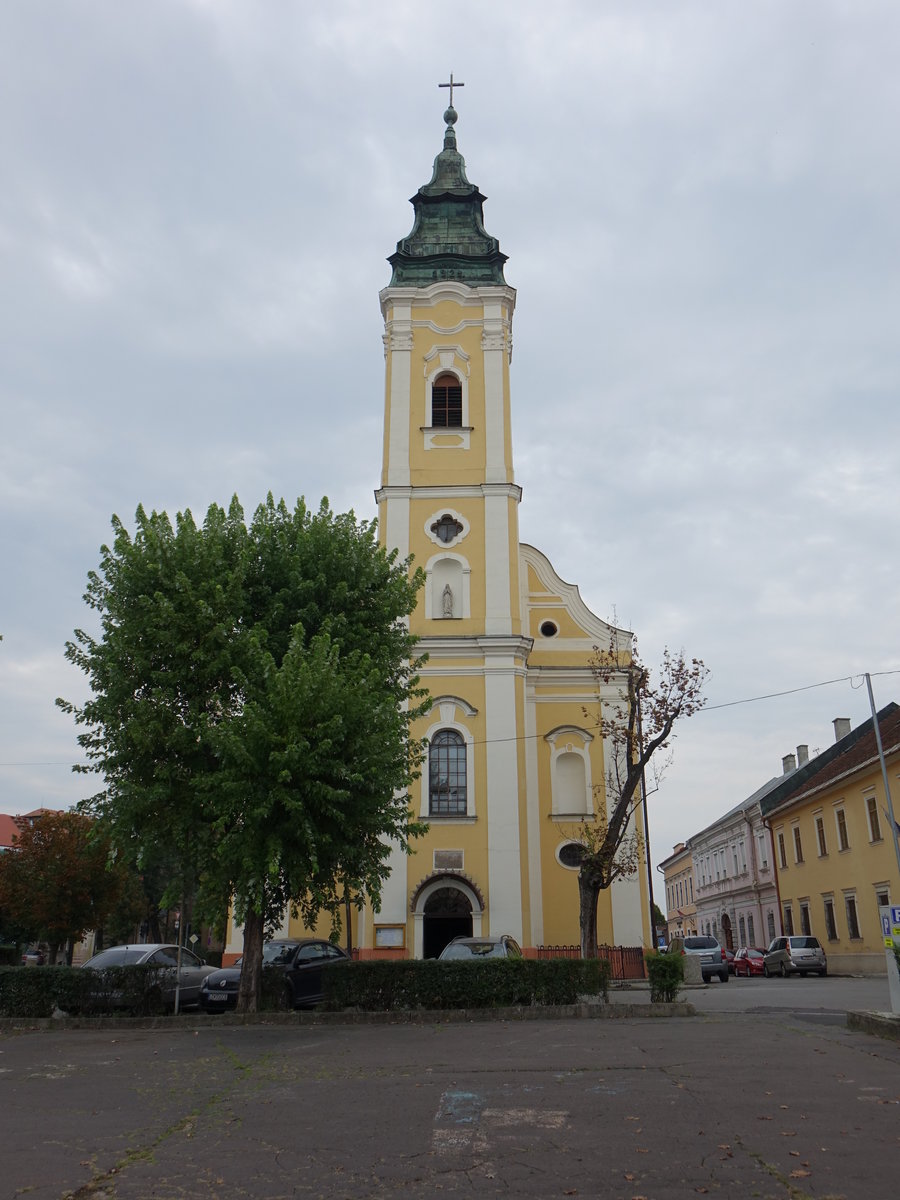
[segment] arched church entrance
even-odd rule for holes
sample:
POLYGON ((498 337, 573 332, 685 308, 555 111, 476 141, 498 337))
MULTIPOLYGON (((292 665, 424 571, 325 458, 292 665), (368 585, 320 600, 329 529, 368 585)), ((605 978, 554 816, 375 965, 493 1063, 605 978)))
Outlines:
POLYGON ((461 890, 451 885, 434 890, 425 901, 423 927, 423 958, 436 958, 452 939, 459 936, 472 936, 473 930, 471 901, 461 890))
POLYGON ((727 949, 734 950, 734 944, 732 924, 730 918, 727 913, 722 913, 721 924, 724 943, 727 949))

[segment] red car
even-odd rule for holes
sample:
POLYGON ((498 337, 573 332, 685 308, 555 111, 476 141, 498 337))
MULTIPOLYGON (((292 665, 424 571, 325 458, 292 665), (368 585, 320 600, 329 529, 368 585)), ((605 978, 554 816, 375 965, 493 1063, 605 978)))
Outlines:
POLYGON ((736 952, 734 962, 734 974, 738 977, 742 976, 763 975, 765 951, 756 947, 742 947, 736 952))

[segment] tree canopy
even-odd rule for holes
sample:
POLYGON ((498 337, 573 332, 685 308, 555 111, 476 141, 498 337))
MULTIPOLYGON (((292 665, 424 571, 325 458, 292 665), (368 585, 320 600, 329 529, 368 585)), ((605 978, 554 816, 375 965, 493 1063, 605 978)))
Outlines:
POLYGON ((109 840, 93 827, 89 818, 79 813, 48 811, 23 823, 12 849, 0 856, 0 909, 5 923, 29 940, 46 940, 51 948, 51 961, 55 959, 58 947, 70 941, 78 941, 86 931, 101 926, 123 896, 128 880, 126 871, 112 859, 109 840))
POLYGON ((83 806, 102 819, 114 840, 138 865, 154 863, 163 850, 173 867, 173 901, 196 893, 207 915, 230 899, 245 928, 245 958, 259 958, 264 929, 282 919, 286 905, 298 906, 310 920, 322 907, 336 911, 346 882, 378 901, 391 839, 405 848, 418 831, 409 811, 408 789, 419 768, 420 749, 408 733, 426 698, 416 675, 418 662, 407 622, 423 577, 377 545, 374 524, 332 512, 326 501, 314 512, 301 500, 292 508, 269 496, 248 525, 236 497, 226 511, 214 504, 199 527, 189 511, 178 514, 174 526, 165 513, 137 511, 133 537, 115 517, 113 546, 102 547, 100 567, 89 574, 85 601, 101 617, 98 637, 78 629, 65 654, 87 674, 93 696, 82 706, 60 701, 82 729, 78 740, 106 786, 83 806))

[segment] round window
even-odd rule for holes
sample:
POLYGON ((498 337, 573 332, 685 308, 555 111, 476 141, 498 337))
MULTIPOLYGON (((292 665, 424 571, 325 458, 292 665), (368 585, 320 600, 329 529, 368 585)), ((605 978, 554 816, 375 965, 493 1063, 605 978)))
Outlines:
POLYGON ((547 620, 541 623, 539 629, 542 636, 548 638, 555 636, 558 632, 558 626, 553 621, 547 620))
POLYGON ((561 865, 570 869, 578 869, 580 866, 585 853, 585 849, 580 843, 574 842, 569 842, 562 845, 557 852, 557 858, 561 865))

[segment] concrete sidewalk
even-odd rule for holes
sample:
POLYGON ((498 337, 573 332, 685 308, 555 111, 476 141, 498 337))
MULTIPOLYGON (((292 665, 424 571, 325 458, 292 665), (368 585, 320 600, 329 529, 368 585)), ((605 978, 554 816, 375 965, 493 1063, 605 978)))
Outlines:
POLYGON ((654 1200, 721 1193, 760 1197, 886 1197, 895 1194, 900 1120, 900 1046, 840 1026, 775 1011, 735 1017, 723 1013, 686 1020, 573 1020, 371 1025, 279 1024, 237 1025, 199 1019, 153 1029, 49 1030, 0 1038, 0 1119, 5 1153, 2 1195, 33 1200, 170 1200, 199 1197, 213 1200, 461 1195, 645 1197, 654 1200))

